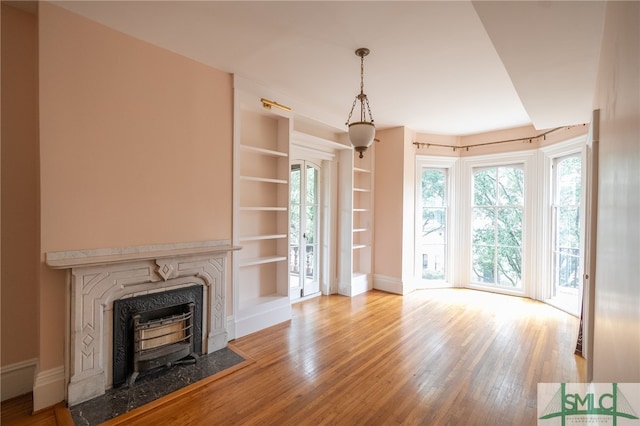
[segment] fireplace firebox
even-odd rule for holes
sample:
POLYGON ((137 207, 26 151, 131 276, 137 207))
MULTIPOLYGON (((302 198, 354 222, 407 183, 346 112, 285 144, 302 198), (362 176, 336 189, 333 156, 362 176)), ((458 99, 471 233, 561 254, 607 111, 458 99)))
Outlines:
POLYGON ((113 385, 118 386, 127 383, 132 386, 139 374, 163 366, 170 366, 178 362, 194 362, 202 352, 202 286, 190 286, 171 290, 118 300, 114 301, 113 368, 113 385))

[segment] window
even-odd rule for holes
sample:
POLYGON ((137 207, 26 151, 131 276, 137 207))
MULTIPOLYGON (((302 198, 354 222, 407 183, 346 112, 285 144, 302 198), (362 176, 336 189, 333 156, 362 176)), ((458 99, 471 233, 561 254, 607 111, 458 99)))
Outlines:
POLYGON ((473 203, 471 217, 472 238, 471 281, 477 283, 518 289, 522 288, 522 256, 524 193, 524 171, 522 165, 505 166, 473 169, 473 203))
POLYGON ((446 276, 447 260, 447 185, 447 169, 426 168, 422 168, 420 183, 420 204, 421 208, 420 227, 417 237, 419 251, 418 256, 422 257, 422 265, 421 278, 427 280, 444 281, 446 276))
POLYGON ((552 239, 552 262, 553 298, 564 294, 577 296, 581 282, 581 251, 582 243, 580 214, 582 187, 582 163, 579 153, 569 156, 561 157, 554 159, 552 172, 553 188, 552 217, 553 234, 552 239))

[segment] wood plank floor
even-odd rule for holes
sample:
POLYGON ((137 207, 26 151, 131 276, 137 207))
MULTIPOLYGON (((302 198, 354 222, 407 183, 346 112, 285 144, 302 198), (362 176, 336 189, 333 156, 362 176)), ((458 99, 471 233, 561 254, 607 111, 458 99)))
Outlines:
POLYGON ((538 382, 567 382, 584 381, 585 361, 573 354, 578 325, 577 319, 550 306, 526 299, 462 289, 418 291, 404 297, 375 291, 351 298, 336 296, 316 298, 293 305, 293 320, 236 340, 230 346, 256 361, 252 365, 149 410, 143 408, 108 423, 144 426, 179 425, 231 425, 235 424, 286 425, 328 424, 409 425, 536 425, 536 386, 538 382))

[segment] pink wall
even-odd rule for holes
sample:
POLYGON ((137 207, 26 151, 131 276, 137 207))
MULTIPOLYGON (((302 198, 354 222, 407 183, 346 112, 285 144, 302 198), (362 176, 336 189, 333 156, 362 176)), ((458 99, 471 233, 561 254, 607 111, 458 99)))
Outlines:
POLYGON ((394 278, 401 279, 402 275, 402 259, 403 205, 404 141, 404 127, 378 131, 375 137, 382 141, 376 145, 375 184, 374 211, 374 273, 394 278))
MULTIPOLYGON (((416 149, 416 154, 423 155, 461 157, 483 155, 536 149, 586 134, 588 130, 588 123, 581 125, 559 129, 540 139, 533 139, 531 143, 517 141, 481 146, 472 147, 468 150, 462 149, 454 151, 450 148, 434 146, 429 147, 423 146, 416 149)), ((500 141, 506 141, 523 138, 532 138, 552 129, 536 129, 532 126, 525 126, 516 128, 507 129, 471 135, 459 136, 444 136, 425 134, 416 134, 416 142, 451 145, 460 147, 478 145, 500 141)))
MULTIPOLYGON (((107 28, 47 3, 40 5, 40 136, 41 158, 41 253, 53 251, 223 239, 231 239, 232 201, 232 80, 230 75, 107 28)), ((42 267, 40 288, 46 302, 41 305, 40 369, 45 370, 63 364, 62 345, 50 345, 64 340, 64 274, 42 267)))
POLYGON ((38 68, 37 17, 2 3, 2 70, 2 109, 1 195, 2 211, 2 259, 1 278, 2 282, 1 331, 1 361, 3 366, 38 357, 38 340, 37 335, 38 309, 39 219, 38 125, 38 68))
POLYGON ((598 93, 596 109, 600 109, 601 124, 600 129, 599 158, 597 238, 596 262, 593 373, 593 382, 640 382, 640 211, 640 87, 638 77, 640 73, 640 2, 607 2, 606 16, 598 80, 598 93))

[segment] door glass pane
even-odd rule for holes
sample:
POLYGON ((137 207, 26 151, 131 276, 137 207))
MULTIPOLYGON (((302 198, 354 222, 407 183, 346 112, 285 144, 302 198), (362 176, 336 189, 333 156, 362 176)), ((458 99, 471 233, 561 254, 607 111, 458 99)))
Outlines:
POLYGON ((290 246, 291 266, 290 270, 291 298, 296 299, 319 291, 318 268, 319 258, 318 254, 319 206, 319 169, 304 161, 291 165, 290 192, 290 246))
POLYGON ((290 183, 290 202, 293 204, 300 204, 300 183, 301 179, 300 164, 291 164, 290 183))
MULTIPOLYGON (((292 203, 290 207, 290 257, 290 271, 292 275, 297 275, 299 272, 299 255, 300 257, 299 249, 300 231, 298 226, 300 214, 300 206, 292 203)), ((294 287, 298 285, 298 281, 291 278, 291 286, 294 287)))
POLYGON ((307 166, 306 171, 306 188, 307 204, 309 205, 313 204, 313 205, 317 204, 318 190, 318 181, 317 183, 318 170, 311 166, 307 166))
POLYGON ((301 237, 300 220, 301 207, 300 200, 301 173, 299 164, 292 164, 290 174, 290 233, 289 237, 290 251, 290 285, 293 291, 300 286, 299 274, 300 272, 300 241, 301 237))

